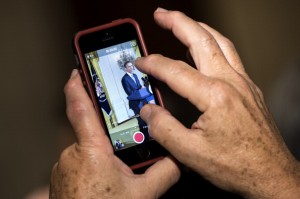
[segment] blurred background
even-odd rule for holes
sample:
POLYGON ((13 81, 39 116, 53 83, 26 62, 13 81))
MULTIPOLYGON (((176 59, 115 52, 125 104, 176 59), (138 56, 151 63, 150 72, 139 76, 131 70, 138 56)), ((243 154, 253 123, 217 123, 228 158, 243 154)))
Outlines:
MULTIPOLYGON (((51 168, 57 160, 62 149, 72 143, 74 139, 72 132, 65 115, 65 105, 63 89, 72 69, 76 67, 71 48, 71 41, 76 31, 128 16, 134 18, 140 23, 149 53, 159 53, 175 59, 186 60, 186 48, 173 37, 170 32, 161 29, 153 22, 153 11, 159 6, 167 9, 183 11, 192 18, 207 23, 233 41, 251 78, 260 87, 284 137, 293 153, 300 159, 298 143, 299 143, 300 109, 299 79, 300 75, 300 28, 299 24, 300 14, 300 2, 296 0, 275 1, 261 0, 246 1, 232 0, 223 1, 209 0, 174 1, 170 0, 134 1, 65 0, 18 0, 14 1, 0 1, 0 59, 1 63, 0 84, 1 91, 0 106, 0 133, 1 137, 0 154, 1 161, 0 168, 0 198, 11 199, 48 198, 37 193, 47 193, 47 189, 51 168)), ((205 198, 203 194, 209 194, 210 198, 215 194, 219 194, 224 197, 237 198, 239 197, 218 189, 188 170, 179 183, 161 198, 167 198, 176 195, 176 198, 192 198, 197 194, 198 198, 205 198)), ((199 114, 186 101, 172 92, 164 85, 160 85, 167 108, 181 121, 188 127, 199 114)))

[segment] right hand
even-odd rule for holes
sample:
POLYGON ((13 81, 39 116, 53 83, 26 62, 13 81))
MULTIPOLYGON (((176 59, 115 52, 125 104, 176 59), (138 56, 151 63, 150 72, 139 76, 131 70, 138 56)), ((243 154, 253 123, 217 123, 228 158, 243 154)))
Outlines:
POLYGON ((196 22, 180 12, 174 11, 169 11, 158 9, 154 14, 156 22, 163 28, 170 30, 181 42, 187 46, 195 64, 196 69, 181 61, 177 61, 158 55, 152 55, 137 60, 136 65, 140 70, 151 75, 164 82, 173 90, 190 101, 199 111, 199 117, 190 128, 186 128, 167 111, 160 107, 153 105, 145 105, 141 112, 141 117, 148 123, 151 136, 167 149, 182 163, 193 169, 216 185, 225 190, 237 192, 248 198, 300 198, 300 173, 299 164, 288 150, 266 106, 261 92, 248 76, 233 45, 229 40, 213 29, 205 24, 196 22))

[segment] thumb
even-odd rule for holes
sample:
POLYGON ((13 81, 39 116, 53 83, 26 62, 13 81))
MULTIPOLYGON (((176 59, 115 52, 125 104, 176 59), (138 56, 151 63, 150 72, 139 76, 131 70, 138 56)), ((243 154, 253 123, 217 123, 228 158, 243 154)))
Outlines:
POLYGON ((185 154, 190 150, 186 148, 192 147, 188 144, 191 136, 188 129, 185 127, 165 109, 161 107, 156 105, 152 105, 148 104, 143 107, 140 114, 142 118, 148 125, 149 133, 156 141, 170 152, 176 159, 181 160, 185 159, 185 154))
POLYGON ((176 161, 171 157, 165 157, 165 158, 157 162, 148 169, 147 170, 143 176, 146 181, 147 186, 148 184, 149 193, 153 193, 157 194, 153 198, 158 198, 162 195, 172 186, 179 180, 180 176, 180 170, 176 161))
POLYGON ((72 74, 65 87, 64 90, 66 98, 67 111, 67 115, 75 132, 79 145, 105 145, 107 148, 109 145, 109 141, 106 135, 104 130, 101 126, 100 122, 91 100, 88 95, 84 88, 79 74, 77 70, 73 70, 72 74))

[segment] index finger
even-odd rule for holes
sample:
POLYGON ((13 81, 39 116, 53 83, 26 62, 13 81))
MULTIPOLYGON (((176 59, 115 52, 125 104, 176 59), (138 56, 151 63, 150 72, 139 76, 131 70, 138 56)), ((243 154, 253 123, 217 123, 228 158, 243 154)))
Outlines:
POLYGON ((93 105, 83 86, 80 76, 77 70, 73 70, 72 74, 65 87, 64 90, 66 97, 67 111, 67 115, 75 132, 77 140, 80 145, 87 145, 91 146, 100 145, 104 145, 109 148, 110 144, 108 138, 105 133, 104 129, 100 126, 99 118, 97 115, 93 105))
POLYGON ((135 62, 136 66, 142 71, 146 73, 151 75, 157 79, 167 84, 170 88, 183 97, 189 100, 193 104, 201 111, 205 111, 212 101, 211 98, 211 93, 213 84, 212 82, 212 78, 205 76, 200 73, 195 69, 191 67, 187 64, 181 61, 175 61, 169 58, 158 55, 153 54, 146 57, 137 59, 135 62))
POLYGON ((154 12, 154 17, 157 23, 162 27, 166 29, 171 30, 176 37, 186 46, 188 47, 197 68, 200 72, 206 75, 214 75, 228 71, 233 71, 229 64, 216 40, 212 34, 204 28, 197 22, 193 20, 184 14, 178 11, 169 11, 159 8, 154 12))
POLYGON ((226 38, 220 33, 206 24, 199 22, 200 25, 213 35, 228 62, 229 62, 230 66, 239 73, 248 78, 248 76, 244 68, 241 60, 236 50, 234 45, 230 40, 226 38))

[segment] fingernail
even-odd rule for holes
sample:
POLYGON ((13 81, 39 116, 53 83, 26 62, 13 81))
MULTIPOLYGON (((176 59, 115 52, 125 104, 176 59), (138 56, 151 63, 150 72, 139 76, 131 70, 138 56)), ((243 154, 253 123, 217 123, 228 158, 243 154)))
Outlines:
POLYGON ((73 69, 70 77, 71 78, 75 77, 78 73, 78 70, 77 69, 73 69))
POLYGON ((136 58, 135 63, 136 67, 137 65, 138 67, 137 62, 139 62, 139 61, 144 59, 144 57, 138 57, 139 58, 136 58))
POLYGON ((138 57, 137 56, 136 61, 138 60, 142 60, 144 58, 142 57, 138 57))
POLYGON ((169 11, 163 8, 159 7, 156 9, 156 12, 161 12, 161 13, 169 11))

